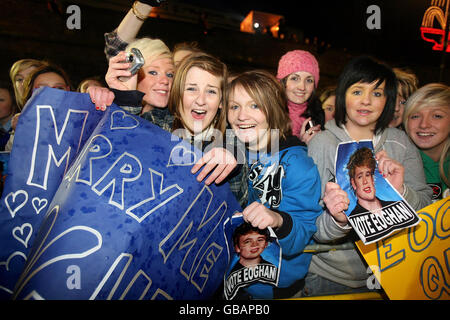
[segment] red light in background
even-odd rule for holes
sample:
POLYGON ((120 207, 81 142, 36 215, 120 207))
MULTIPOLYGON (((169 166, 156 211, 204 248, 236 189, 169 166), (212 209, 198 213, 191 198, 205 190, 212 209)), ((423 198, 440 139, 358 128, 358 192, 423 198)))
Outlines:
MULTIPOLYGON (((444 32, 446 32, 442 29, 439 29, 426 27, 422 27, 420 28, 421 32, 421 35, 422 39, 428 42, 435 43, 431 50, 441 51, 443 50, 444 42, 444 32), (437 39, 439 38, 440 40, 437 39)), ((450 52, 450 32, 448 35, 448 40, 447 45, 446 52, 450 52)))

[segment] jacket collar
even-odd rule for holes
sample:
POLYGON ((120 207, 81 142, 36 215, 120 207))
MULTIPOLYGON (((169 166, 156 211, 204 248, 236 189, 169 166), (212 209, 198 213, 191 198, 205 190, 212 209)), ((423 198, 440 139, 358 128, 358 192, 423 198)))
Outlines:
MULTIPOLYGON (((338 127, 334 119, 330 119, 325 125, 325 129, 326 129, 335 136, 338 141, 340 142, 344 142, 353 141, 353 140, 348 134, 346 130, 342 127, 338 127)), ((389 128, 387 128, 380 133, 376 135, 372 141, 373 141, 374 149, 375 153, 381 150, 386 140, 389 128)))

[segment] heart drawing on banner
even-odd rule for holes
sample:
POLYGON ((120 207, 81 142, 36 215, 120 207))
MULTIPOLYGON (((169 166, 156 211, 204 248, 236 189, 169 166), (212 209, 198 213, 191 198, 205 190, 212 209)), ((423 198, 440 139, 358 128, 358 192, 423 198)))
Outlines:
POLYGON ((37 198, 39 197, 34 197, 32 200, 32 205, 36 212, 36 214, 38 214, 47 206, 48 202, 48 200, 44 198, 43 199, 37 198))
POLYGON ((187 166, 194 165, 196 162, 196 156, 194 152, 189 150, 185 147, 182 145, 177 145, 172 149, 167 166, 167 167, 176 166, 187 166))
POLYGON ((16 214, 21 208, 25 206, 28 200, 28 193, 23 190, 19 190, 15 192, 10 192, 5 198, 4 200, 7 207, 12 217, 13 218, 14 218, 16 214))
POLYGON ((33 229, 31 224, 29 223, 24 223, 23 225, 19 227, 15 227, 12 231, 12 234, 14 238, 23 244, 24 244, 25 248, 29 247, 28 246, 28 242, 32 234, 33 229), (26 233, 25 234, 24 229, 28 228, 28 233, 26 233))
POLYGON ((139 122, 137 119, 121 110, 115 110, 111 115, 111 124, 110 129, 112 130, 127 129, 132 129, 136 128, 139 124, 139 122))

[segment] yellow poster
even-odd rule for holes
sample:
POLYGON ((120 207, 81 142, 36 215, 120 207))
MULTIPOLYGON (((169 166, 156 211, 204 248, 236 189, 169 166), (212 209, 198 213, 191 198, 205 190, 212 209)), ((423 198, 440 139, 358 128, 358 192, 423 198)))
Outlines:
POLYGON ((418 225, 398 232, 373 244, 365 245, 361 241, 357 241, 357 246, 380 284, 390 299, 399 300, 407 299, 434 300, 450 300, 450 196, 442 200, 424 208, 417 212, 422 221, 418 225))

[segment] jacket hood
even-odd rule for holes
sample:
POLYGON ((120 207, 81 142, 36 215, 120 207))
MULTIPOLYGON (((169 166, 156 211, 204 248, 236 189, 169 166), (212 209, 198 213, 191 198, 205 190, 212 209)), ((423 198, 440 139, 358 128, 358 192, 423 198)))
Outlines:
MULTIPOLYGON (((331 134, 335 136, 338 142, 344 142, 353 141, 353 139, 347 134, 346 129, 345 131, 343 127, 338 127, 334 119, 330 119, 325 125, 325 129, 327 129, 331 134)), ((388 130, 391 130, 391 128, 387 128, 377 135, 376 136, 374 140, 375 141, 374 145, 375 153, 381 150, 386 140, 388 130)))
POLYGON ((289 136, 287 136, 286 139, 280 139, 279 144, 279 149, 280 151, 288 148, 294 146, 302 146, 306 147, 306 144, 301 141, 298 137, 291 135, 289 136))
POLYGON ((351 141, 352 139, 346 132, 342 127, 338 127, 334 119, 330 119, 332 120, 327 121, 325 125, 325 129, 329 130, 330 133, 335 136, 338 141, 341 142, 351 141))

